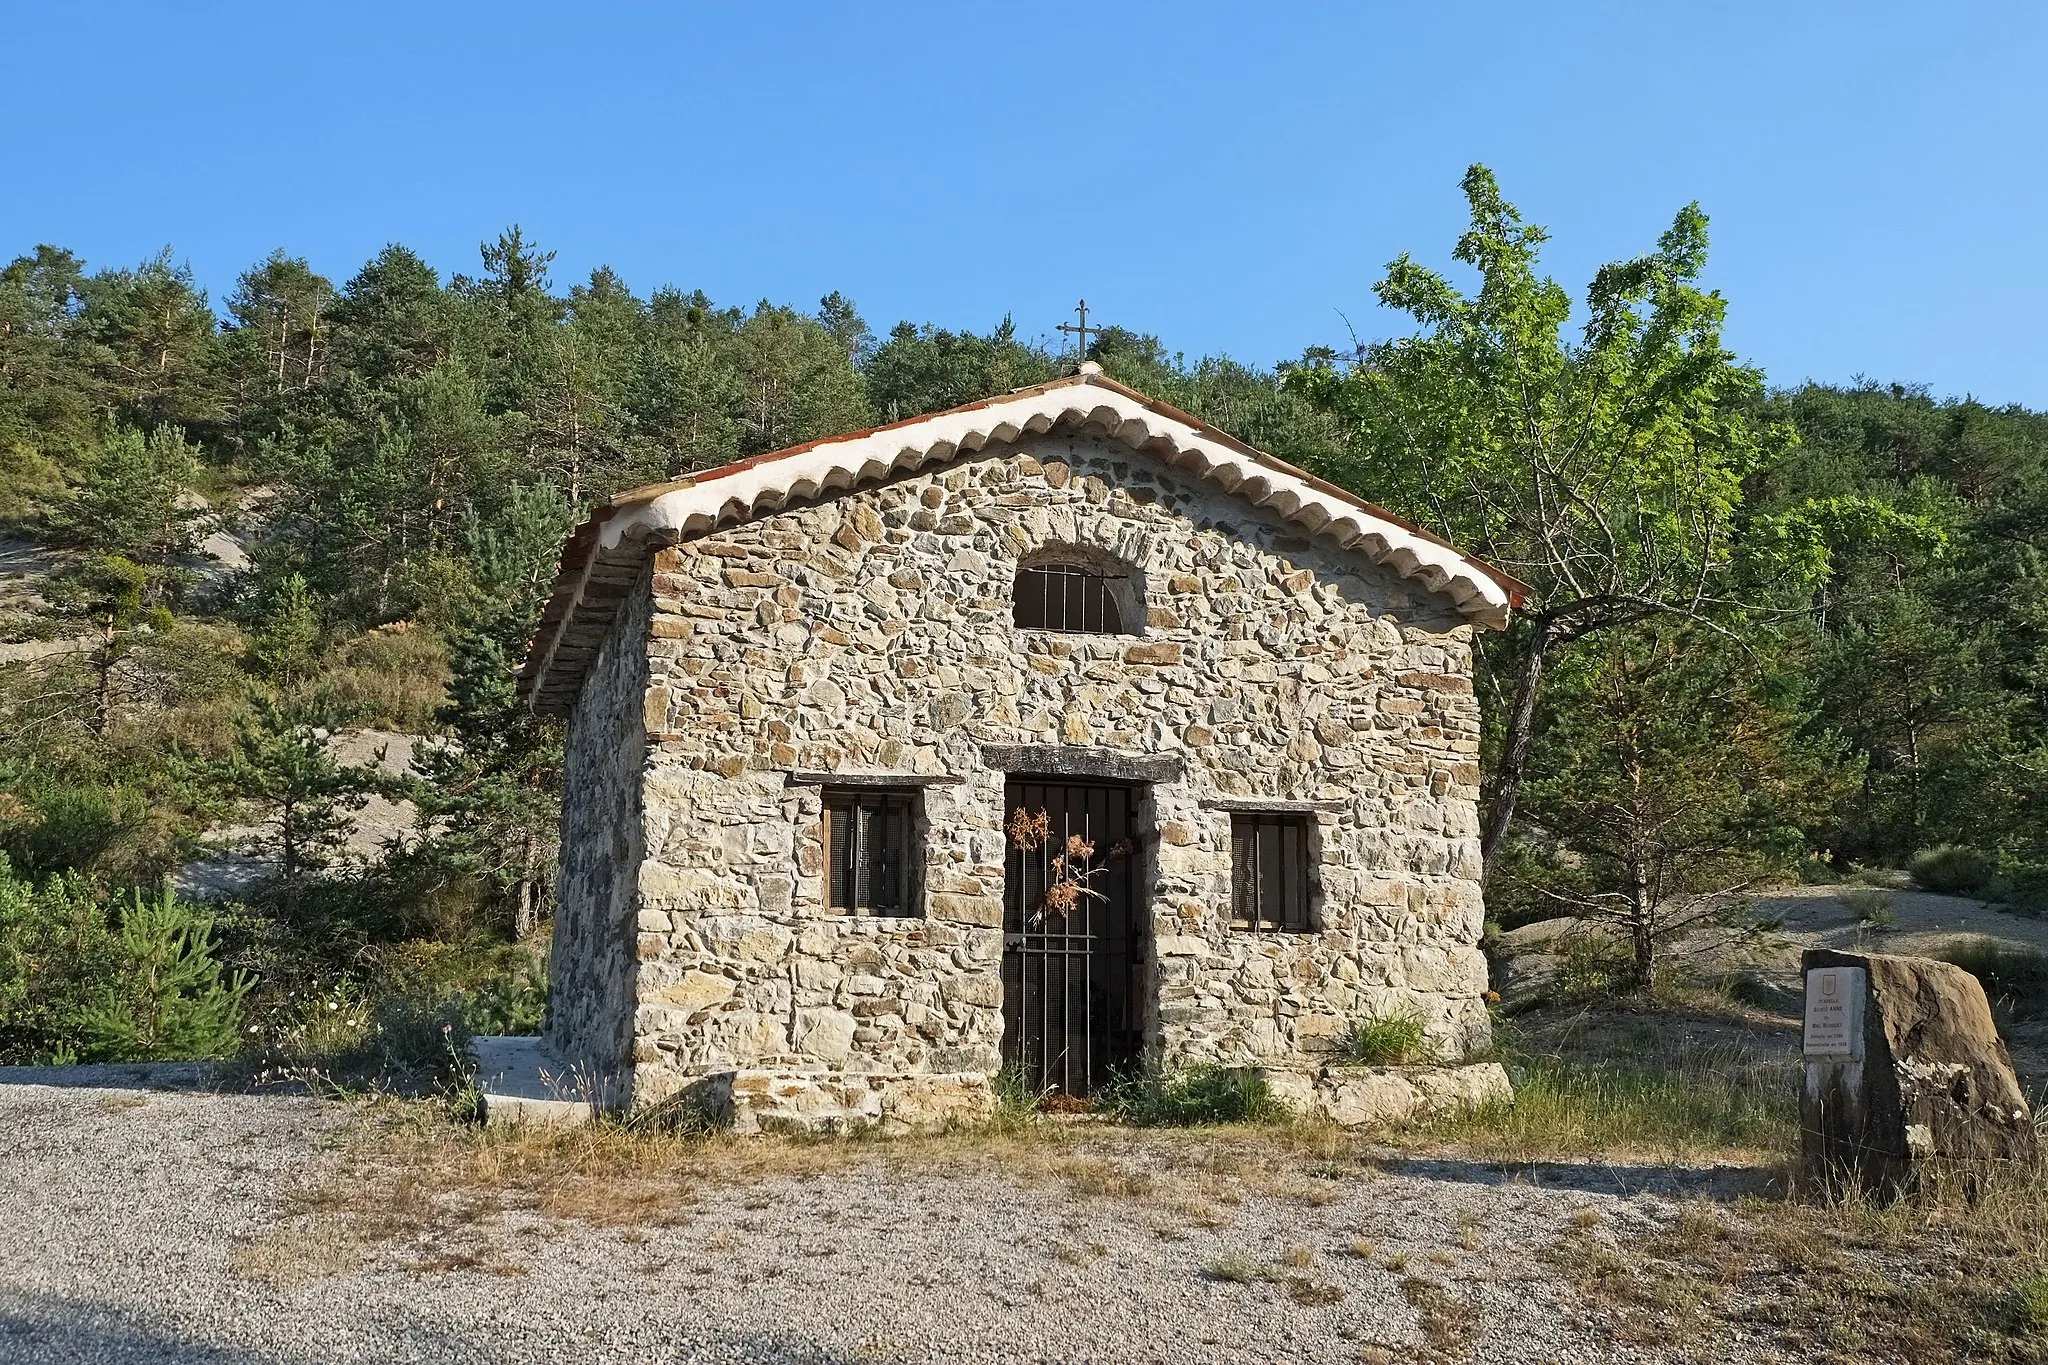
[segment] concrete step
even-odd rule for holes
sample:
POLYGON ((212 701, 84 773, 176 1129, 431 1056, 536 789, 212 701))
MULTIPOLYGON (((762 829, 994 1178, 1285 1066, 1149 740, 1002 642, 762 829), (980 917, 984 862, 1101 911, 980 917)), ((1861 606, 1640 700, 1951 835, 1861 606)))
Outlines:
POLYGON ((488 1124, 575 1125, 592 1121, 597 1109, 586 1097, 587 1087, 579 1085, 569 1069, 547 1053, 540 1038, 527 1036, 481 1036, 472 1039, 471 1046, 477 1064, 476 1079, 483 1096, 483 1117, 488 1124))

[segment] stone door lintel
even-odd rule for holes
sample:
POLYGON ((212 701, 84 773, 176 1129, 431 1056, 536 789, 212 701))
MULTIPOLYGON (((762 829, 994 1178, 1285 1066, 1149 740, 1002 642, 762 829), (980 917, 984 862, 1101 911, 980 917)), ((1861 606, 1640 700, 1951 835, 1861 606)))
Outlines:
POLYGON ((987 767, 1008 774, 1056 777, 1090 778, 1107 781, 1142 783, 1173 783, 1185 779, 1185 761, 1177 754, 1131 754, 1103 748, 1065 745, 987 745, 980 746, 987 767))

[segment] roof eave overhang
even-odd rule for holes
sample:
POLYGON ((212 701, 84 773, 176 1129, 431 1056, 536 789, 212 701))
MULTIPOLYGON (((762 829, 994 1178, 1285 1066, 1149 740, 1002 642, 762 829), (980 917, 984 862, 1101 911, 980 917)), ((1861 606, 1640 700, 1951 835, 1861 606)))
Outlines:
POLYGON ((538 711, 567 711, 623 597, 637 578, 649 542, 672 543, 803 503, 1062 427, 1089 430, 1187 473, 1452 601, 1475 624, 1501 629, 1525 590, 1520 582, 1370 503, 1100 375, 1084 374, 936 414, 810 444, 623 495, 595 513, 566 541, 557 579, 519 675, 520 690, 538 711))

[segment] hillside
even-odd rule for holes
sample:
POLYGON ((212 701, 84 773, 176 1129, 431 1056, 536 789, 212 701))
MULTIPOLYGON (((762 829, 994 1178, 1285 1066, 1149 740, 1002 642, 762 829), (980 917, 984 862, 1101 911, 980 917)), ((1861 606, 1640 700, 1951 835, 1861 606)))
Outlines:
MULTIPOLYGON (((1005 321, 983 335, 903 323, 877 336, 846 298, 738 309, 671 287, 640 295, 608 269, 563 289, 549 277, 550 257, 513 228, 482 248, 478 273, 449 275, 392 245, 338 286, 283 251, 255 264, 216 305, 172 256, 95 272, 62 248, 38 246, 0 276, 0 874, 8 946, 0 957, 0 1060, 247 1049, 251 1024, 269 1056, 317 1045, 369 1069, 414 1067, 444 1020, 498 1031, 536 1026, 551 885, 561 732, 518 707, 509 681, 566 528, 615 491, 870 423, 937 409, 1049 377, 1065 362, 1005 321), (138 952, 168 952, 192 972, 181 986, 154 988, 132 966, 138 952), (346 1040, 307 1025, 314 1012, 362 1021, 346 1040), (118 946, 123 925, 161 935, 154 948, 118 946), (406 759, 372 763, 365 743, 406 759)), ((1565 913, 1608 916, 1628 879, 1614 820, 1634 821, 1627 847, 1656 849, 1657 915, 1718 888, 1897 866, 1929 847, 1963 844, 1970 891, 2026 907, 2042 899, 2048 677, 2048 418, 1874 385, 1772 393, 1725 357, 1727 430, 1746 432, 1741 480, 1723 491, 1728 610, 1634 621, 1563 647, 1536 707, 1508 840, 1487 895, 1503 927, 1565 913), (1655 800, 1630 804, 1586 776, 1646 772, 1655 800)), ((1155 339, 1110 326, 1088 351, 1114 377, 1435 527, 1427 459, 1406 468, 1345 385, 1402 353, 1311 354, 1278 371, 1172 355, 1155 339)), ((1483 646, 1490 793, 1516 672, 1527 660, 1526 621, 1483 646)), ((1514 544, 1479 528, 1475 548, 1511 557, 1514 544)))

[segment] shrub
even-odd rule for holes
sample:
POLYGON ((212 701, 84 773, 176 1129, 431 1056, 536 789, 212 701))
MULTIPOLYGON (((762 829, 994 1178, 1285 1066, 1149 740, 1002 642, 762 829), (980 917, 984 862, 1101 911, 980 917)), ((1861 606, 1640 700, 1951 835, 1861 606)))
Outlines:
POLYGON ((96 886, 80 874, 52 878, 40 887, 14 875, 4 855, 0 853, 0 1064, 41 1064, 75 1060, 80 1040, 76 1020, 113 977, 115 958, 113 939, 96 886))
POLYGON ((1796 870, 1802 885, 1831 885, 1840 883, 1844 876, 1827 857, 1808 855, 1799 860, 1796 870))
POLYGON ((318 703, 355 724, 380 726, 415 734, 432 733, 439 709, 445 702, 450 669, 446 645, 437 633, 400 624, 379 628, 354 637, 334 649, 324 668, 307 686, 318 703))
POLYGON ((465 1027, 473 1035, 537 1035, 542 1032, 549 991, 546 960, 514 948, 519 960, 514 968, 475 982, 462 996, 465 1027))
POLYGON ((118 861, 123 846, 132 842, 148 820, 147 802, 140 793, 123 786, 65 782, 46 778, 24 782, 17 788, 23 812, 0 831, 0 854, 33 880, 72 869, 92 868, 103 873, 97 862, 118 861))
POLYGON ((116 974, 78 1016, 83 1060, 221 1059, 237 1048, 242 1005, 254 982, 240 971, 227 975, 214 955, 213 918, 181 900, 167 886, 153 897, 135 890, 119 915, 116 974))
POLYGON ((369 992, 360 982, 344 978, 321 990, 307 990, 273 1001, 253 1059, 260 1080, 291 1080, 328 1093, 370 1089, 416 1094, 460 1088, 467 1083, 469 1031, 465 1025, 462 998, 369 992))
POLYGON ((1617 935, 1597 931, 1569 935, 1558 946, 1559 963, 1551 987, 1553 995, 1566 999, 1621 991, 1626 988, 1633 970, 1632 960, 1617 935))
POLYGON ((2013 1286, 2006 1299, 2007 1313, 2014 1328, 2025 1334, 2034 1335, 2048 1334, 2048 1276, 2038 1273, 2026 1277, 2013 1286))
POLYGON ((1862 923, 1876 929, 1896 928, 1897 918, 1893 905, 1893 892, 1872 887, 1841 891, 1836 898, 1853 917, 1862 923))
POLYGON ((1432 1059, 1433 1053, 1425 1041, 1425 1022, 1413 1012, 1401 1011, 1386 1015, 1356 1020, 1345 1040, 1340 1055, 1344 1061, 1361 1065, 1404 1065, 1424 1063, 1432 1059))
POLYGON ((358 951, 351 972, 335 977, 318 965, 272 990, 259 1007, 260 1020, 250 1059, 258 1073, 334 1090, 382 1089, 411 1094, 458 1089, 467 1081, 469 1041, 475 1034, 534 1034, 542 1027, 547 1000, 546 958, 521 945, 473 941, 459 944, 416 942, 358 951))
POLYGON ((38 1064, 78 1061, 127 1061, 225 1057, 237 1046, 243 1002, 252 985, 243 973, 226 974, 212 938, 215 919, 164 890, 153 897, 136 891, 123 903, 113 904, 93 880, 74 873, 35 885, 16 877, 0 858, 0 1062, 38 1064))
POLYGON ((2008 944, 1982 935, 1953 941, 1935 954, 1938 959, 1957 965, 1977 977, 1991 1001, 2015 1018, 2028 1018, 2048 1014, 2048 956, 2030 948, 2008 944))
POLYGON ((1908 871, 1915 883, 1926 890, 1943 894, 1976 895, 1982 891, 1990 880, 1994 869, 1994 859, 1979 850, 1957 845, 1944 845, 1919 852, 1909 861, 1908 871))
POLYGON ((1988 896, 2026 914, 2038 915, 2048 911, 2048 864, 2013 862, 2003 865, 1986 890, 1988 896))
POLYGON ((1172 1072, 1146 1070, 1116 1079, 1102 1089, 1098 1097, 1099 1108, 1122 1121, 1142 1126, 1191 1126, 1226 1123, 1272 1123, 1287 1120, 1289 1113, 1272 1093, 1264 1078, 1251 1069, 1204 1064, 1172 1072))

